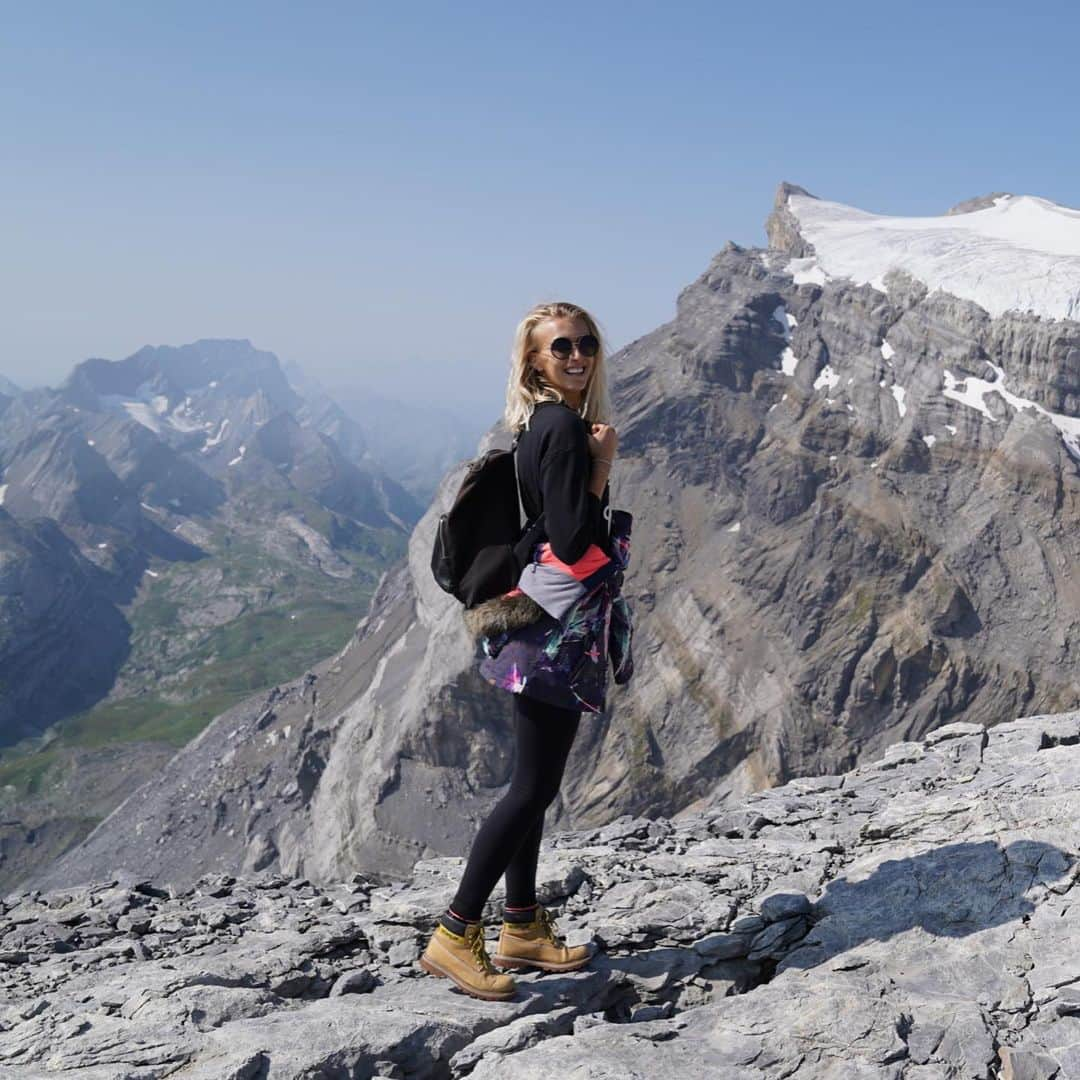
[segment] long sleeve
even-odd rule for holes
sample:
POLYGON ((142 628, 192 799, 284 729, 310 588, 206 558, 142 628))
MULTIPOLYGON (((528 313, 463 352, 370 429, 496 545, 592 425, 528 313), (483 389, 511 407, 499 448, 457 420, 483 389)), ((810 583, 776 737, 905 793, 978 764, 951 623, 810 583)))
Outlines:
POLYGON ((540 473, 546 532, 554 555, 563 562, 574 563, 584 554, 589 545, 605 535, 607 528, 602 509, 602 500, 587 489, 591 474, 591 460, 583 431, 579 430, 580 444, 576 446, 553 448, 541 458, 540 473))

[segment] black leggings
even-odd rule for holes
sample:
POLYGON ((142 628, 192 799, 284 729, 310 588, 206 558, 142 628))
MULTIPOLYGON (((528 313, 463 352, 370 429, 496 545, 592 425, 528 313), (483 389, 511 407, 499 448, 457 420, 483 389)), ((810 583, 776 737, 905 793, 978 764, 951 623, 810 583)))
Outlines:
POLYGON ((501 875, 506 872, 506 906, 523 907, 536 903, 536 871, 546 809, 560 789, 565 765, 578 728, 580 713, 514 694, 515 762, 509 788, 476 833, 461 882, 450 907, 459 917, 471 921, 481 919, 484 905, 501 875))

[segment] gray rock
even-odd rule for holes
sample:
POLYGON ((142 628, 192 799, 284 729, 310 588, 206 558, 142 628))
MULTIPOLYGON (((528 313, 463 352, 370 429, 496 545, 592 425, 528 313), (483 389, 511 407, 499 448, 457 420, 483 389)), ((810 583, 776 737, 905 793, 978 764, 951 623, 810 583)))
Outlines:
POLYGON ((604 944, 586 968, 566 974, 518 973, 518 996, 504 1003, 474 1000, 403 959, 425 941, 455 887, 459 858, 425 858, 408 879, 368 888, 363 881, 330 886, 273 874, 198 879, 185 891, 120 878, 75 889, 11 894, 0 905, 0 948, 14 957, 0 971, 0 1073, 15 1080, 60 1076, 89 1080, 340 1075, 505 1078, 587 1075, 595 1077, 851 1078, 1066 1077, 1080 1070, 1080 998, 1076 995, 1080 910, 1074 901, 1080 839, 1073 794, 1080 783, 1080 713, 1033 717, 914 743, 919 749, 864 764, 815 792, 795 783, 758 793, 750 800, 772 824, 754 838, 704 838, 714 814, 622 821, 602 844, 595 829, 554 833, 542 847, 538 882, 568 934, 604 944), (134 937, 121 923, 135 912, 163 930, 134 937), (818 884, 802 893, 784 884, 812 874, 818 884), (334 899, 352 897, 354 909, 342 914, 334 899), (236 918, 217 918, 225 902, 236 918), (832 823, 824 848, 821 821, 832 823))

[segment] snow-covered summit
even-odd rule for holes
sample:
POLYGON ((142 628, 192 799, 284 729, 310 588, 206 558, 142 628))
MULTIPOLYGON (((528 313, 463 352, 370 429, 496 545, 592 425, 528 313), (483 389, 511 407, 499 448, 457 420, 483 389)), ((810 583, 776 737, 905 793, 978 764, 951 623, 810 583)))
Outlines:
POLYGON ((987 200, 973 200, 978 209, 927 217, 896 217, 870 213, 844 204, 819 199, 791 185, 781 185, 776 211, 784 211, 785 241, 782 245, 798 256, 789 265, 797 280, 823 283, 832 278, 844 278, 884 290, 883 278, 891 268, 905 271, 928 286, 977 303, 994 317, 1009 311, 1030 312, 1053 319, 1080 319, 1080 212, 1034 196, 999 195, 987 200))

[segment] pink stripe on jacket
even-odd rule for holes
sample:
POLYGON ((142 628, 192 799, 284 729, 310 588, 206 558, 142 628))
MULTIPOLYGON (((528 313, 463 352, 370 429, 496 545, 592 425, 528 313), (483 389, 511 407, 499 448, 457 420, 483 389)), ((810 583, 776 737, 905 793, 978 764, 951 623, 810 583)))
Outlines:
MULTIPOLYGON (((554 556, 549 541, 543 541, 539 546, 539 556, 538 561, 542 564, 554 566, 578 580, 584 580, 602 566, 611 561, 609 556, 595 543, 590 544, 583 555, 574 564, 568 564, 554 556)), ((502 595, 508 597, 522 595, 522 589, 516 588, 502 595)))

